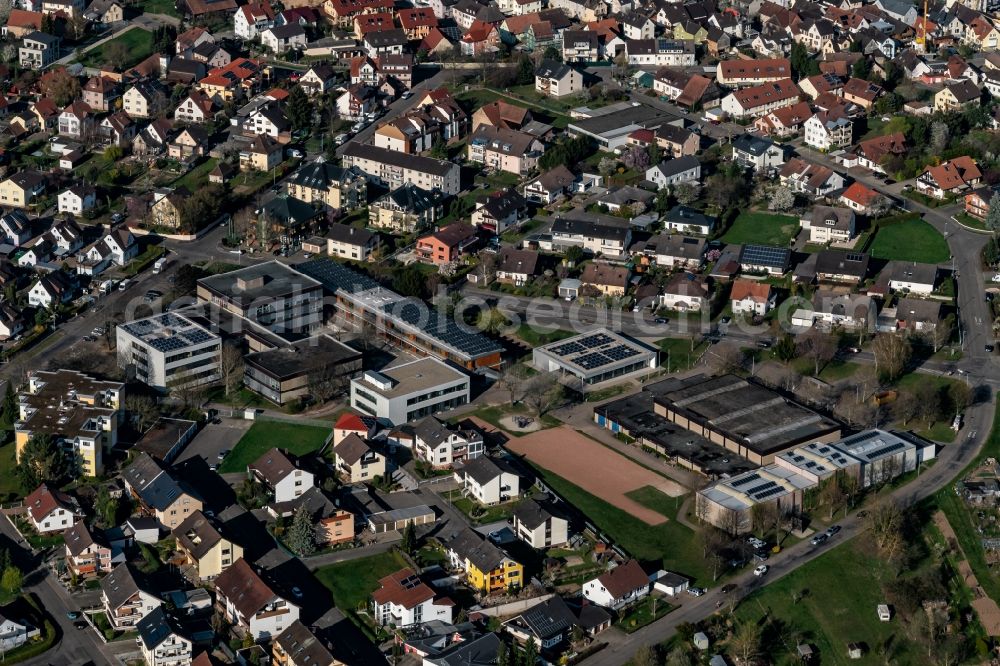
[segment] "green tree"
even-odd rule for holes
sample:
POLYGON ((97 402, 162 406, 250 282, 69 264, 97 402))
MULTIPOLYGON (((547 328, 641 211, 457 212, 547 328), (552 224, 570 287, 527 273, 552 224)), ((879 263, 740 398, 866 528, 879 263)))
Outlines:
POLYGON ((10 594, 17 594, 21 591, 23 584, 23 576, 20 570, 16 567, 11 565, 4 569, 0 583, 4 590, 10 594))
POLYGON ((1000 231, 1000 193, 994 193, 989 202, 989 206, 985 221, 985 225, 995 234, 1000 231))
POLYGON ((809 52, 805 45, 795 41, 792 46, 790 54, 790 63, 792 70, 793 77, 797 80, 817 74, 820 72, 818 64, 809 52))
POLYGON ((787 362, 795 358, 796 352, 796 347, 795 340, 791 335, 786 334, 778 341, 774 348, 774 353, 776 357, 785 362, 787 362))
POLYGON ((312 123, 313 110, 311 102, 301 86, 296 85, 290 92, 286 102, 286 106, 288 118, 292 125, 293 129, 299 130, 309 128, 312 123))
POLYGON ((506 642, 501 639, 501 641, 497 653, 497 666, 512 666, 509 650, 506 642))
POLYGON ((286 541, 288 547, 300 556, 308 556, 314 553, 316 549, 315 531, 312 521, 312 516, 303 504, 296 512, 287 534, 286 541))
POLYGON ((103 485, 99 488, 95 502, 95 509, 99 522, 106 527, 110 527, 115 525, 119 506, 118 499, 111 495, 106 485, 103 485))
POLYGON ((447 159, 448 156, 447 145, 443 138, 439 137, 434 143, 429 153, 429 156, 436 159, 447 159))
POLYGON ((517 64, 516 85, 525 85, 534 83, 535 77, 535 67, 530 57, 523 53, 519 58, 517 64))
POLYGON ((403 531, 401 548, 407 554, 412 555, 417 549, 417 541, 414 524, 409 521, 403 531))
POLYGON ((525 643, 522 655, 522 661, 525 666, 535 666, 538 659, 538 649, 534 637, 529 637, 527 642, 525 643))
POLYGON ((852 76, 858 78, 866 80, 870 77, 871 71, 871 65, 867 58, 863 57, 856 61, 852 67, 852 76))
POLYGON ((580 263, 585 257, 585 251, 580 246, 571 246, 565 250, 564 257, 568 263, 576 265, 580 263))
POLYGON ((69 467, 66 456, 50 435, 36 434, 29 438, 22 449, 16 469, 16 474, 25 492, 31 492, 44 482, 61 480, 66 476, 69 467))
POLYGON ((560 50, 553 46, 549 46, 544 52, 543 57, 545 59, 553 60, 558 62, 562 62, 562 54, 560 50))
POLYGON ((12 380, 8 380, 3 400, 0 406, 0 429, 7 430, 12 429, 14 421, 16 420, 18 412, 16 395, 14 389, 12 380))

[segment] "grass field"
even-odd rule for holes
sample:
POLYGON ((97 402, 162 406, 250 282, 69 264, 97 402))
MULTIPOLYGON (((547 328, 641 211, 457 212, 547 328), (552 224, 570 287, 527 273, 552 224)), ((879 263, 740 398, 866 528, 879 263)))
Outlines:
POLYGON ((704 584, 711 580, 711 571, 707 568, 703 554, 692 531, 676 521, 677 510, 683 502, 683 497, 674 499, 651 487, 642 487, 626 494, 629 498, 667 517, 668 521, 655 526, 651 526, 541 467, 533 466, 541 478, 561 496, 580 511, 604 532, 637 559, 689 576, 704 584))
POLYGON ((336 606, 345 612, 350 611, 367 602, 370 596, 378 587, 378 580, 409 565, 398 551, 390 551, 372 556, 331 565, 318 569, 315 573, 317 579, 330 590, 336 606))
POLYGON ((547 331, 537 330, 527 323, 523 323, 519 327, 516 332, 517 337, 532 347, 540 346, 576 335, 573 331, 558 329, 547 331))
POLYGON ((173 0, 141 0, 136 4, 146 13, 164 14, 166 15, 178 17, 179 15, 177 11, 173 0))
POLYGON ((218 159, 214 158, 209 158, 179 178, 173 183, 173 187, 178 187, 183 186, 193 193, 208 184, 208 178, 210 173, 218 163, 218 159))
POLYGON ((110 64, 119 69, 123 70, 136 64, 152 55, 154 47, 153 34, 141 28, 136 27, 84 53, 80 63, 89 67, 99 67, 110 64), (121 43, 127 48, 128 58, 124 63, 109 63, 107 53, 112 43, 121 43))
POLYGON ((661 351, 660 363, 662 367, 667 367, 669 360, 669 372, 677 372, 689 369, 697 361, 709 343, 703 340, 695 342, 693 350, 690 338, 664 338, 656 343, 661 351))
POLYGON ((319 450, 323 445, 332 428, 275 421, 258 421, 253 424, 223 461, 219 469, 219 473, 243 472, 249 464, 253 462, 270 448, 279 447, 295 455, 303 455, 319 450))
POLYGON ((870 249, 871 256, 880 259, 910 261, 935 264, 947 261, 950 255, 947 243, 942 235, 930 224, 921 220, 909 220, 899 223, 879 228, 870 249))
MULTIPOLYGON (((745 599, 735 612, 737 618, 744 621, 759 621, 766 615, 770 621, 779 620, 788 628, 785 633, 797 632, 818 651, 823 663, 839 665, 884 663, 876 654, 876 648, 901 631, 898 620, 887 623, 878 622, 876 615, 877 604, 883 603, 881 582, 886 573, 885 566, 877 559, 857 551, 851 542, 833 549, 745 599), (846 646, 848 642, 865 642, 870 649, 862 660, 854 661, 848 658, 846 646), (793 602, 793 593, 803 595, 798 603, 793 602)), ((897 651, 888 663, 909 664, 928 663, 902 636, 897 636, 894 644, 897 651)), ((798 664, 802 661, 792 653, 796 646, 793 640, 789 649, 769 654, 774 664, 798 664)))
POLYGON ((12 441, 0 448, 0 501, 8 501, 23 494, 22 489, 15 473, 16 460, 15 459, 15 445, 12 441))
POLYGON ((761 212, 743 212, 733 223, 731 227, 722 238, 723 242, 735 244, 758 244, 788 247, 790 241, 796 234, 799 228, 799 222, 795 217, 761 212))

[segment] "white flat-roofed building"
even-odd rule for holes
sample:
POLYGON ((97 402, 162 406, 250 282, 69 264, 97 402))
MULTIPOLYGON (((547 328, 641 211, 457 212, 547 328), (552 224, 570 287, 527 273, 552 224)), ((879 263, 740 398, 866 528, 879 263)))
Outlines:
POLYGON ((753 529, 751 509, 755 504, 776 503, 780 510, 789 511, 801 506, 804 490, 815 485, 811 478, 774 464, 762 468, 746 472, 722 481, 699 492, 696 501, 698 515, 708 522, 732 534, 744 533, 753 529))
POLYGON ((859 461, 831 444, 819 442, 813 442, 803 446, 778 454, 775 458, 774 464, 785 468, 806 477, 811 477, 816 484, 835 474, 842 472, 856 476, 859 471, 859 461))
POLYGON ((351 380, 350 403, 352 408, 365 414, 388 420, 395 425, 406 423, 431 414, 436 414, 460 405, 467 404, 470 398, 470 380, 466 374, 433 357, 428 357, 377 371, 369 371, 351 380))
POLYGON ((858 460, 861 466, 860 478, 862 487, 867 487, 885 482, 903 474, 914 471, 921 462, 931 459, 935 456, 934 445, 930 443, 917 442, 906 439, 895 433, 881 430, 867 430, 843 439, 833 444, 840 450, 858 460))
POLYGON ((118 325, 116 329, 116 339, 119 363, 122 368, 134 368, 136 378, 151 387, 160 389, 209 383, 218 380, 221 355, 221 338, 182 315, 166 312, 142 319, 118 325))
POLYGON ((656 350, 625 336, 607 329, 600 329, 533 349, 532 366, 543 372, 558 371, 567 376, 575 377, 574 387, 582 383, 584 391, 593 385, 656 370, 658 363, 658 354, 656 350))

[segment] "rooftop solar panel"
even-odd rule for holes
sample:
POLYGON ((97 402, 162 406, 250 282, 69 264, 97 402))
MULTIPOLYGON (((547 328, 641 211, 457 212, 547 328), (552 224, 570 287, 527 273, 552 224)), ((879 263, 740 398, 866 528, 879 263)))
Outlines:
POLYGON ((896 442, 880 448, 868 453, 867 456, 870 459, 876 459, 882 457, 899 450, 906 448, 904 443, 896 442))
POLYGON ((783 266, 787 263, 789 252, 786 248, 758 245, 744 245, 740 258, 741 263, 756 265, 783 266))
POLYGON ((753 473, 744 478, 736 480, 730 483, 731 486, 738 488, 751 482, 759 480, 761 478, 759 474, 753 473))

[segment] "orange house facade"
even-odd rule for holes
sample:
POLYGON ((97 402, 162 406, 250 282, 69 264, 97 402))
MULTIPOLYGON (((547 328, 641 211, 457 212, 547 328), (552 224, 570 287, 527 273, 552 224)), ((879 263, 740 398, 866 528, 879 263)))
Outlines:
POLYGON ((419 239, 416 246, 416 253, 421 262, 442 265, 455 261, 463 254, 465 250, 474 245, 478 239, 473 226, 462 223, 455 223, 419 239))

